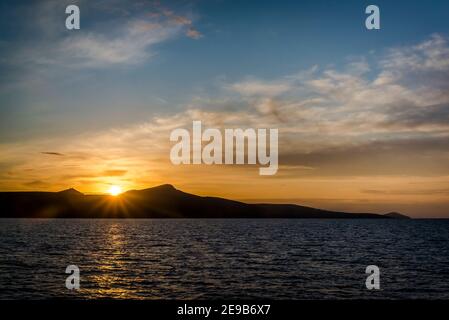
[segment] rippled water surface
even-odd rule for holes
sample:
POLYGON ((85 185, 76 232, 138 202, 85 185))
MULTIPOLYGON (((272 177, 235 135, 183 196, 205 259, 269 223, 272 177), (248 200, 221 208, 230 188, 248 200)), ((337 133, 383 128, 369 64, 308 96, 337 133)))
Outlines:
POLYGON ((205 220, 66 220, 2 219, 0 223, 0 299, 93 298, 175 299, 242 298, 305 299, 385 298, 389 299, 410 298, 449 299, 449 221, 445 220, 205 220), (370 291, 365 288, 365 267, 373 264, 379 266, 381 271, 381 291, 370 291), (65 286, 65 268, 71 264, 78 265, 81 273, 81 290, 69 291, 65 286))

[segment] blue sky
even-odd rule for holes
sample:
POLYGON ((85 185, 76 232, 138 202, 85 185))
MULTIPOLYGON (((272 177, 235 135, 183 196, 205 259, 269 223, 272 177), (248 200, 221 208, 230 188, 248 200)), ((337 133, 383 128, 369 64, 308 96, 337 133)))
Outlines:
MULTIPOLYGON (((196 96, 210 95, 219 90, 222 82, 234 82, 249 77, 270 79, 307 69, 315 65, 339 67, 352 58, 363 56, 374 59, 389 47, 407 45, 424 40, 434 32, 447 33, 449 26, 447 15, 449 5, 448 1, 376 1, 381 10, 382 30, 368 32, 364 27, 366 1, 224 1, 166 1, 159 5, 149 1, 142 1, 145 5, 137 7, 139 1, 83 2, 79 2, 82 18, 80 31, 67 31, 64 27, 64 0, 57 4, 7 1, 1 4, 1 27, 2 50, 6 53, 0 66, 2 85, 13 88, 1 91, 2 111, 2 139, 19 139, 50 131, 48 121, 52 122, 53 134, 64 128, 71 132, 132 122, 155 114, 182 109, 196 96), (139 62, 113 63, 103 65, 69 69, 50 63, 33 65, 34 50, 46 50, 71 37, 93 33, 112 38, 133 18, 155 20, 145 15, 168 10, 192 21, 192 25, 202 36, 198 39, 184 36, 180 30, 139 50, 149 51, 151 55, 139 62), (25 82, 40 75, 31 75, 38 68, 45 68, 45 82, 28 86, 25 82), (17 56, 19 49, 29 66, 21 62, 9 63, 10 56, 17 56), (39 114, 30 113, 36 104, 40 104, 39 114)), ((48 51, 49 55, 62 54, 48 51)))
POLYGON ((2 1, 0 7, 0 190, 56 189, 73 186, 87 192, 99 192, 114 182, 126 189, 170 182, 193 192, 243 199, 281 199, 341 210, 405 210, 421 215, 432 207, 436 215, 448 215, 449 170, 447 166, 449 142, 449 1, 200 1, 86 0, 48 1, 2 1), (193 168, 172 168, 167 160, 169 131, 179 126, 188 127, 195 119, 212 126, 280 128, 280 170, 276 178, 261 180, 251 169, 193 168), (69 31, 65 28, 65 6, 78 3, 81 11, 81 30, 69 31), (381 14, 381 30, 368 31, 365 27, 365 7, 370 4, 378 4, 381 14))

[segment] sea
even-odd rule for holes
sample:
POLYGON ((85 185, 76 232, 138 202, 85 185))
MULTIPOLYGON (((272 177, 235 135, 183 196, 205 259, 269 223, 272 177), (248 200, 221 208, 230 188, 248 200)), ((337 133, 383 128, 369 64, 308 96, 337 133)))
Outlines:
POLYGON ((303 300, 312 299, 449 299, 449 220, 368 220, 261 219, 11 219, 0 219, 0 299, 247 299, 303 300), (79 289, 68 289, 66 267, 75 265, 79 271, 79 289), (368 266, 378 266, 379 289, 367 289, 366 280, 371 274, 365 272, 368 266))

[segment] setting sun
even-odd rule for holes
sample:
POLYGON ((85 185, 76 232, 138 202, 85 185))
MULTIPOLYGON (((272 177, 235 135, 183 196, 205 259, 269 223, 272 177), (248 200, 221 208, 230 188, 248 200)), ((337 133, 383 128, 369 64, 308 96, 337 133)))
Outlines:
POLYGON ((116 185, 112 185, 109 189, 108 192, 110 195, 115 196, 119 195, 122 191, 121 187, 116 185))

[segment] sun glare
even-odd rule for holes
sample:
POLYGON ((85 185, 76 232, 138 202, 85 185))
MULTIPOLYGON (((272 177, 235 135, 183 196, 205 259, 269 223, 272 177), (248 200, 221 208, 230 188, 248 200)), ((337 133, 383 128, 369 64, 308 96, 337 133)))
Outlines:
POLYGON ((122 191, 121 187, 116 185, 112 185, 109 189, 108 192, 110 195, 115 196, 119 195, 122 191))

